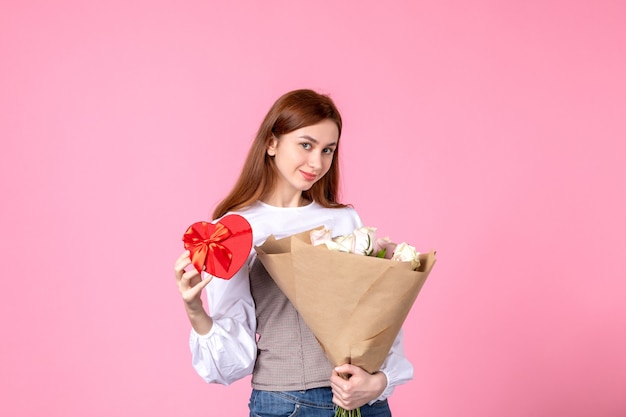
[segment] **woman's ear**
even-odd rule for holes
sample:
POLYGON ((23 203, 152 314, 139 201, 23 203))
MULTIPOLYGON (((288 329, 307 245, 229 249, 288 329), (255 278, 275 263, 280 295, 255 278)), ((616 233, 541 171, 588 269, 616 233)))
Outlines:
POLYGON ((270 156, 275 156, 276 154, 276 148, 278 143, 278 139, 273 136, 272 137, 270 140, 270 142, 267 148, 267 154, 270 156))

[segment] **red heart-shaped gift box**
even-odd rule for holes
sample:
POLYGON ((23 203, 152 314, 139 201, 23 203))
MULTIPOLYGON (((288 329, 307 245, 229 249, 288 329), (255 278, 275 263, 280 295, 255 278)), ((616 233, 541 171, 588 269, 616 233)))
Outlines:
POLYGON ((242 267, 249 255, 252 248, 252 228, 246 219, 239 215, 232 214, 225 216, 215 223, 203 222, 205 221, 195 223, 189 227, 183 236, 184 247, 189 250, 192 263, 198 272, 204 271, 219 278, 229 279, 242 267))

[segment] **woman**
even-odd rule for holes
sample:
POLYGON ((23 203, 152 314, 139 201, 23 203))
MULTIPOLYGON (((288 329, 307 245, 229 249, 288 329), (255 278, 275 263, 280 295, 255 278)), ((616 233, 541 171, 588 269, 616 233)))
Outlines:
MULTIPOLYGON (((175 263, 175 275, 192 328, 190 339, 193 367, 207 382, 229 384, 252 373, 252 393, 249 406, 251 417, 288 416, 333 416, 334 404, 348 410, 360 407, 362 416, 391 416, 387 401, 395 386, 412 379, 413 368, 404 356, 400 334, 379 372, 370 374, 355 366, 347 364, 333 369, 315 338, 286 297, 277 287, 260 262, 255 262, 253 249, 246 264, 229 280, 215 279, 205 273, 204 279, 192 268, 185 270, 191 263, 188 250, 184 252, 175 263), (206 287, 210 316, 201 303, 201 290, 206 287), (352 375, 347 381, 340 374, 352 375)), ((253 245, 260 245, 271 235, 280 238, 325 225, 336 235, 348 234, 363 224, 354 209, 338 202, 339 174, 339 147, 342 125, 341 116, 330 97, 308 90, 295 90, 280 97, 267 114, 259 129, 239 178, 232 191, 216 208, 212 216, 216 220, 229 213, 236 213, 246 218, 253 229, 253 245)))

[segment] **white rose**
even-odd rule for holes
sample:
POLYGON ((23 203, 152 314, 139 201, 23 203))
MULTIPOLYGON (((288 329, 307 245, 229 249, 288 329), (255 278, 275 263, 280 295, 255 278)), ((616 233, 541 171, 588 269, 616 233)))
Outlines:
POLYGON ((324 242, 328 250, 341 251, 346 252, 346 250, 344 248, 333 241, 326 241, 328 242, 324 242))
POLYGON ((352 252, 357 254, 369 256, 373 255, 374 249, 374 245, 376 241, 376 228, 368 227, 361 227, 354 230, 353 234, 354 236, 354 244, 352 252))
POLYGON ((353 252, 354 248, 355 241, 355 237, 352 233, 347 235, 344 235, 334 238, 332 242, 326 242, 327 247, 332 250, 338 250, 344 252, 353 252))
POLYGON ((419 254, 414 247, 407 244, 403 242, 397 246, 391 259, 396 261, 407 262, 411 262, 411 266, 413 270, 416 270, 420 265, 419 257, 418 259, 419 254))
POLYGON ((332 241, 331 230, 326 228, 319 229, 313 230, 310 232, 310 237, 312 245, 315 246, 327 243, 332 241))

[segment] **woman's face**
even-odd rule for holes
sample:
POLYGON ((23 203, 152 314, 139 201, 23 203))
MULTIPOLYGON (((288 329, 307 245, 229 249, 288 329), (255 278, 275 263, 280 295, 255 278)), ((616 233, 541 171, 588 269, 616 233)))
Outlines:
POLYGON ((330 168, 338 142, 339 132, 336 123, 328 118, 317 124, 301 128, 274 139, 267 150, 268 155, 273 156, 278 172, 278 180, 274 194, 286 199, 293 197, 300 196, 302 191, 310 189, 314 183, 324 176, 330 168))

